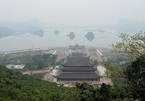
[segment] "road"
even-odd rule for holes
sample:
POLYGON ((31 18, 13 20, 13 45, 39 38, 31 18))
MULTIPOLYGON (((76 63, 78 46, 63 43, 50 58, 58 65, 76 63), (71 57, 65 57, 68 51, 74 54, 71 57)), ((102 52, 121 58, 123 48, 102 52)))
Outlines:
POLYGON ((43 73, 47 73, 51 71, 49 70, 36 70, 32 71, 27 71, 22 73, 22 74, 27 75, 38 74, 43 73))

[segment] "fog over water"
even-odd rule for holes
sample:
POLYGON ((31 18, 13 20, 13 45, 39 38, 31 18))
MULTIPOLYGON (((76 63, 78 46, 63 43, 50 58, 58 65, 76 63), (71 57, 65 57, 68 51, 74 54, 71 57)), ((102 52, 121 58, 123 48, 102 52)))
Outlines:
POLYGON ((56 28, 61 32, 57 35, 55 35, 54 32, 55 29, 51 28, 52 29, 45 29, 45 32, 43 36, 42 37, 35 35, 33 35, 29 33, 22 35, 16 35, 5 37, 0 39, 0 51, 6 51, 15 50, 28 49, 39 48, 52 47, 56 47, 74 45, 76 44, 88 46, 103 47, 109 47, 110 44, 117 42, 115 41, 119 41, 119 39, 115 30, 111 29, 107 29, 102 32, 96 31, 91 31, 94 33, 95 37, 92 41, 87 40, 87 38, 85 36, 87 33, 89 31, 83 28, 76 29, 68 28, 62 28, 60 29, 56 28), (75 36, 76 37, 72 40, 71 41, 67 35, 71 32, 74 32, 75 36))

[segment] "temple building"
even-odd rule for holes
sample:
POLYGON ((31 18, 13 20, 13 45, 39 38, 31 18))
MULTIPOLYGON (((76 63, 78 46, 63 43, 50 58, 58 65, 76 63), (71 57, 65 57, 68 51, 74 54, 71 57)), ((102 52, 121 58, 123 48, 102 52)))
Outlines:
POLYGON ((85 46, 81 46, 78 44, 77 44, 73 46, 71 45, 70 44, 69 49, 76 51, 81 50, 82 50, 82 51, 86 49, 86 47, 85 46))
POLYGON ((85 82, 91 84, 99 84, 100 82, 101 77, 98 72, 97 69, 97 65, 92 62, 89 56, 88 56, 81 52, 72 52, 71 54, 67 56, 66 60, 63 64, 59 65, 59 70, 56 76, 57 80, 57 83, 60 84, 72 84, 77 83, 75 82, 81 83, 85 82))

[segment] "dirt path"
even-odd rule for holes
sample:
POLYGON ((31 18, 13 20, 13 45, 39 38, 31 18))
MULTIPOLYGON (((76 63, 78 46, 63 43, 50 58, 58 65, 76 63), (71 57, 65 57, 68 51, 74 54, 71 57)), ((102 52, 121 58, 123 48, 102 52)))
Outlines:
POLYGON ((47 73, 51 71, 49 70, 35 70, 33 71, 28 71, 21 73, 25 75, 27 75, 25 74, 29 75, 42 73, 47 73))

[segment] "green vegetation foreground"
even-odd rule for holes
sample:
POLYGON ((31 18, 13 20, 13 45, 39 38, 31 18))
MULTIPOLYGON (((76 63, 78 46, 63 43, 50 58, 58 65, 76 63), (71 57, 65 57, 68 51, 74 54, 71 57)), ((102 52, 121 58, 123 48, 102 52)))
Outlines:
MULTIPOLYGON (((57 84, 40 80, 35 78, 20 74, 21 73, 11 70, 7 69, 4 67, 0 66, 0 101, 62 101, 65 94, 67 94, 67 92, 72 91, 70 92, 75 92, 75 88, 74 90, 70 88, 70 89, 63 87, 58 87, 57 84)), ((75 99, 73 100, 75 101, 75 99)), ((67 101, 66 99, 65 101, 67 101)))
POLYGON ((11 70, 7 69, 6 67, 0 66, 0 101, 119 101, 116 99, 121 99, 121 101, 124 99, 124 93, 122 89, 118 87, 118 88, 111 87, 110 85, 102 84, 100 88, 89 85, 85 83, 81 84, 76 84, 76 87, 68 88, 61 86, 59 86, 55 83, 45 81, 41 80, 25 75, 23 75, 18 72, 11 70))

